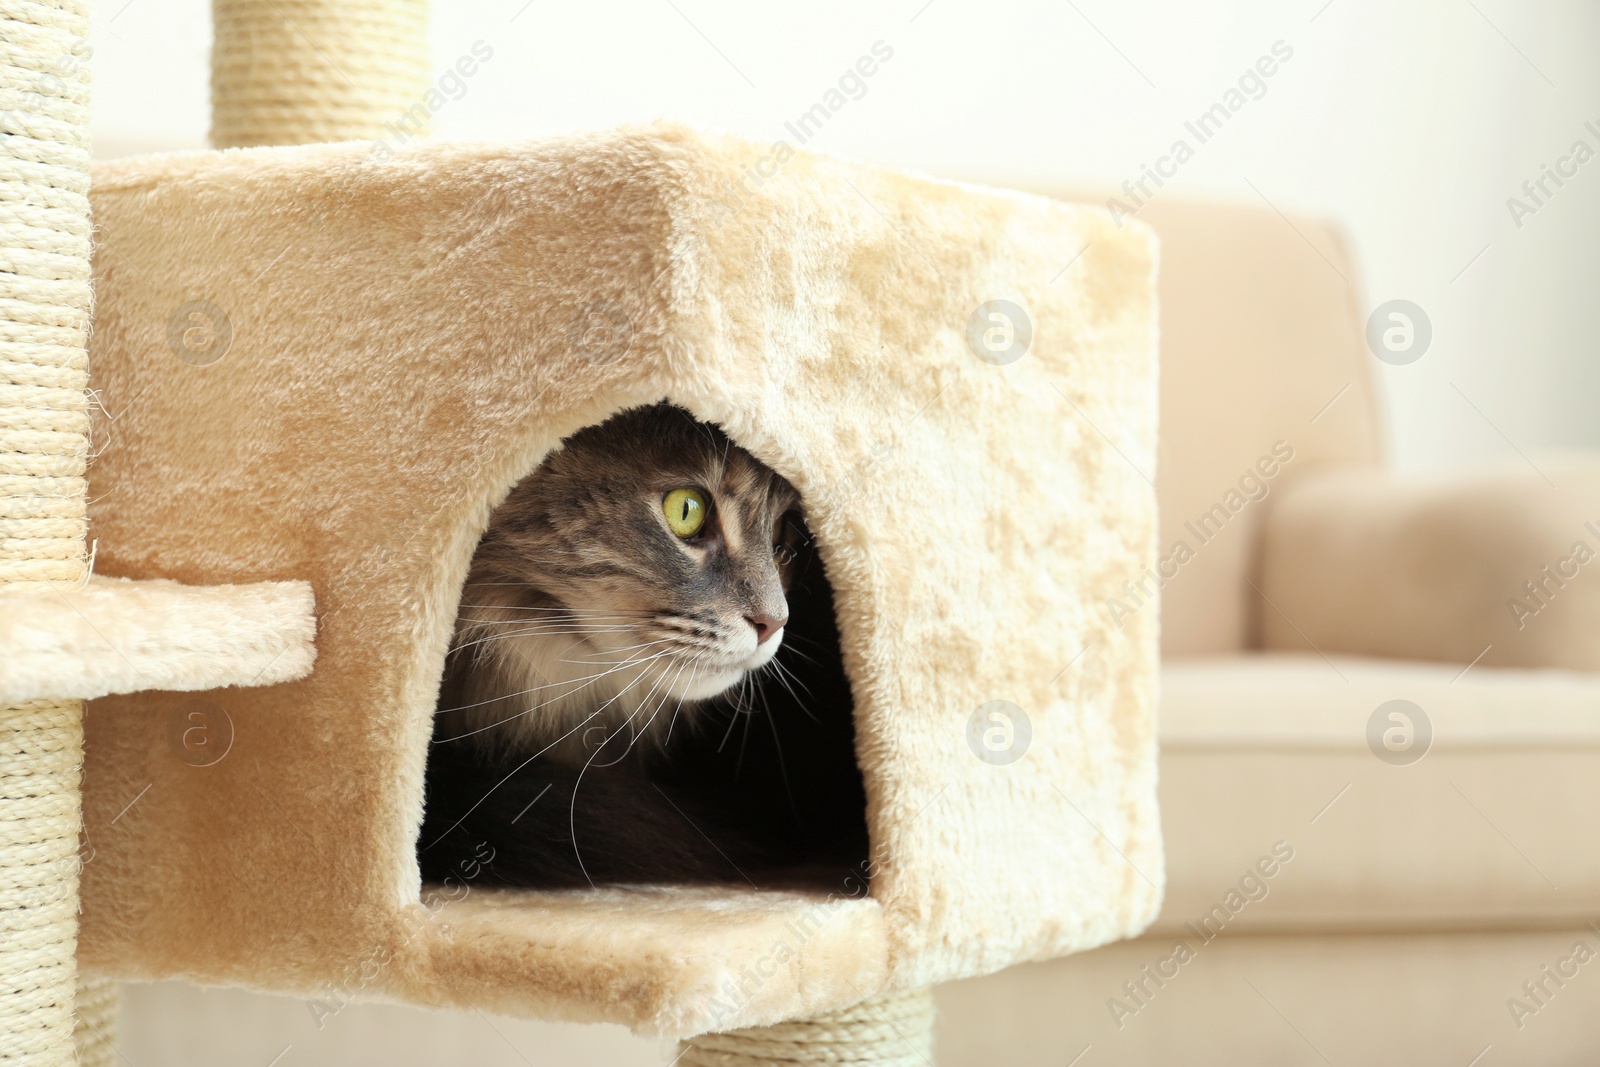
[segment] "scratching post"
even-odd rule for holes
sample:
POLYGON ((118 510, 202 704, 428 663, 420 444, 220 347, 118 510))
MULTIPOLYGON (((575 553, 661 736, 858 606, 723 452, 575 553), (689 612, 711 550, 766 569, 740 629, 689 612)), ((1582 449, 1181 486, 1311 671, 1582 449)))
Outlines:
MULTIPOLYGON (((16 0, 0 16, 0 36, 7 44, 0 66, 0 192, 0 529, 0 583, 73 587, 86 577, 85 522, 88 439, 86 339, 90 308, 89 152, 86 0, 45 3, 16 0)), ((0 710, 0 1062, 51 1065, 73 1063, 83 702, 71 699, 30 701, 0 710)))
POLYGON ((681 1067, 761 1067, 771 1064, 854 1064, 863 1067, 924 1067, 933 1063, 932 1034, 934 1007, 931 989, 923 987, 870 998, 842 1010, 772 1026, 700 1035, 682 1043, 677 1064, 681 1067))
POLYGON ((61 701, 12 706, 0 713, 0 867, 0 922, 3 926, 0 960, 0 1062, 56 1065, 73 1063, 77 874, 74 868, 80 824, 79 780, 82 756, 82 702, 61 701))
POLYGON ((76 1016, 75 1041, 77 1052, 77 1067, 111 1067, 118 1062, 119 1056, 113 1041, 117 1028, 120 997, 117 983, 106 977, 80 975, 76 995, 75 1012, 76 1016))
POLYGON ((431 112, 424 96, 430 86, 426 31, 427 0, 213 0, 212 103, 211 142, 216 148, 384 138, 387 123, 402 127, 410 135, 426 134, 431 112))

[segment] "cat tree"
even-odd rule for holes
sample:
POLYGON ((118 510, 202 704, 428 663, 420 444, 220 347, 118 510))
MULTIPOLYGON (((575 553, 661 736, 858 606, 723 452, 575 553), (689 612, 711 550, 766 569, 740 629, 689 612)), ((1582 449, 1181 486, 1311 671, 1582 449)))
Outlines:
POLYGON ((1154 789, 1155 611, 1113 620, 1103 606, 1154 563, 1154 353, 1153 238, 1098 211, 664 126, 514 145, 421 144, 374 151, 386 125, 424 98, 420 4, 216 3, 215 141, 281 145, 121 161, 94 170, 96 316, 91 348, 103 449, 88 471, 98 572, 190 599, 256 640, 189 624, 185 640, 208 650, 92 705, 83 815, 95 859, 83 867, 82 965, 118 978, 180 978, 300 994, 320 1018, 361 997, 603 1022, 688 1040, 679 1063, 925 1062, 931 1027, 929 984, 1087 948, 1140 931, 1159 907, 1162 864, 1154 789), (415 853, 432 710, 468 559, 494 505, 562 437, 625 407, 666 397, 723 428, 800 489, 834 594, 866 794, 872 858, 857 880, 811 891, 689 887, 544 893, 491 889, 467 869, 453 885, 421 887, 415 853), (200 673, 230 649, 261 658, 280 645, 277 673, 200 673), (187 752, 182 728, 194 713, 227 726, 227 749, 187 752), (307 93, 289 76, 326 63, 344 87, 307 93), (307 580, 317 593, 316 668, 304 628, 307 580))

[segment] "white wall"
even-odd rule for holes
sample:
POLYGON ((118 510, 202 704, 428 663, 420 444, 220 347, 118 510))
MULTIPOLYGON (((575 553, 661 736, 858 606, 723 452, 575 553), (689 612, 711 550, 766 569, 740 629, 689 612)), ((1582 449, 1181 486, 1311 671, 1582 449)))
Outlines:
MULTIPOLYGON (((516 138, 671 116, 774 140, 879 39, 895 54, 807 146, 952 175, 1116 186, 1164 153, 1174 138, 1279 39, 1295 54, 1159 195, 1235 199, 1342 218, 1360 255, 1367 307, 1397 296, 1419 302, 1434 321, 1433 349, 1410 367, 1377 366, 1390 402, 1391 440, 1400 466, 1425 470, 1477 464, 1559 446, 1600 448, 1600 359, 1596 359, 1600 160, 1588 165, 1518 230, 1504 201, 1581 137, 1600 150, 1584 120, 1600 121, 1600 8, 1583 0, 1410 0, 1400 11, 1374 0, 1229 0, 1199 5, 1080 0, 1073 4, 996 0, 908 0, 870 5, 829 0, 784 8, 722 0, 600 0, 576 6, 524 0, 463 0, 434 6, 433 51, 440 70, 480 38, 496 55, 436 117, 437 134, 455 138, 516 138)), ((210 9, 200 0, 109 0, 95 15, 96 135, 101 155, 204 144, 210 9)))

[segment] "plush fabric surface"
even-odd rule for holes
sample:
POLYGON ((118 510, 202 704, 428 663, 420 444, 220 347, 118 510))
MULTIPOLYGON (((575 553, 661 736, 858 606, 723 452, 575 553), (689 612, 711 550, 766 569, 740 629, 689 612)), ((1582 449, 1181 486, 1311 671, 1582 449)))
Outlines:
POLYGON ((1537 469, 1526 462, 1450 478, 1429 479, 1353 471, 1334 472, 1288 489, 1270 516, 1261 540, 1260 584, 1275 608, 1262 613, 1264 645, 1268 648, 1436 660, 1486 666, 1600 669, 1600 458, 1574 455, 1539 458, 1537 469))
POLYGON ((158 693, 95 702, 87 726, 86 821, 96 857, 85 870, 82 960, 96 970, 331 995, 357 966, 358 994, 619 1022, 668 1035, 760 1023, 843 1005, 879 989, 921 984, 1086 948, 1140 931, 1158 909, 1163 874, 1154 777, 1155 607, 1114 623, 1105 603, 1153 564, 1155 400, 1154 240, 1142 225, 1118 229, 1103 212, 662 127, 519 146, 425 145, 380 161, 359 144, 189 154, 112 163, 95 172, 98 311, 91 366, 116 430, 90 476, 101 572, 200 583, 311 580, 319 603, 318 664, 309 679, 268 689, 210 694, 234 723, 233 749, 213 766, 191 767, 154 741, 178 700, 158 693), (801 489, 836 598, 875 856, 871 889, 749 990, 730 994, 766 943, 830 897, 725 891, 490 895, 468 880, 432 920, 424 919, 414 852, 432 710, 466 564, 492 507, 563 436, 624 407, 667 397, 720 426, 801 489), (1014 701, 1032 723, 1031 748, 1005 767, 983 762, 967 744, 969 718, 990 700, 1014 701), (1002 298, 1028 309, 1032 346, 1006 366, 976 359, 966 337, 978 306, 1002 298))
POLYGON ((307 582, 285 582, 196 588, 165 580, 137 581, 96 577, 77 590, 37 587, 0 589, 0 705, 39 698, 84 699, 144 689, 191 691, 227 686, 272 685, 309 674, 315 658, 313 596, 307 582))

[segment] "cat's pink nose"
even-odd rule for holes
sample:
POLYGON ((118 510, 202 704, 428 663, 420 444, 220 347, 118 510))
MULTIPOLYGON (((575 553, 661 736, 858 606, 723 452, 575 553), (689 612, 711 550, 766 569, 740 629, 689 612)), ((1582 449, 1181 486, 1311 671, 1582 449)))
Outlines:
POLYGON ((776 617, 761 615, 751 615, 745 617, 755 630, 757 638, 758 646, 765 642, 783 628, 787 621, 787 617, 776 617))

